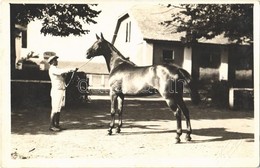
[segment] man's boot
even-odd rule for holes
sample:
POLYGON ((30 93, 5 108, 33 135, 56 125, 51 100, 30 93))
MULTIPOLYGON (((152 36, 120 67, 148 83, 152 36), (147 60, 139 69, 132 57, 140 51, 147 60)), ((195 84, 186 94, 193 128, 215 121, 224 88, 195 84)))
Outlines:
POLYGON ((60 112, 58 112, 56 113, 55 122, 55 127, 61 129, 60 124, 59 126, 60 118, 60 112))
POLYGON ((57 113, 53 113, 55 114, 51 114, 50 125, 50 126, 49 130, 52 131, 56 132, 60 131, 60 129, 56 127, 55 126, 55 121, 57 117, 57 113))

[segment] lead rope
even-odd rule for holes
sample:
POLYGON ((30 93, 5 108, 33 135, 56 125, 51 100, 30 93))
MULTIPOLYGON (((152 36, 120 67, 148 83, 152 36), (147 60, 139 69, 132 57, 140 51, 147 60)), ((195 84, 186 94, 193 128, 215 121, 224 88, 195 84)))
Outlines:
POLYGON ((88 64, 94 57, 92 57, 88 60, 90 61, 88 61, 78 68, 79 69, 88 64))
POLYGON ((82 65, 78 68, 76 68, 76 70, 72 72, 71 78, 70 79, 68 83, 66 84, 65 85, 66 88, 69 86, 74 76, 74 75, 78 70, 79 69, 88 64, 93 58, 93 57, 88 60, 90 61, 88 61, 82 65))

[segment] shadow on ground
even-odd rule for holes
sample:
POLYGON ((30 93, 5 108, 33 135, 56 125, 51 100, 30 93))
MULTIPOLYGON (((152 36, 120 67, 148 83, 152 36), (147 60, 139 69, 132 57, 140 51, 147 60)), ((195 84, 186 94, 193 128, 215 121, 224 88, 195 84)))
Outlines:
MULTIPOLYGON (((166 105, 166 103, 162 101, 150 101, 128 100, 125 102, 124 121, 123 128, 136 128, 143 129, 143 131, 137 132, 122 132, 122 135, 147 134, 154 134, 173 133, 175 128, 172 131, 155 128, 160 125, 155 125, 153 122, 149 125, 149 121, 172 122, 175 118, 166 105), (141 125, 136 122, 146 121, 147 125, 141 125)), ((66 107, 62 112, 61 117, 62 125, 69 130, 100 129, 107 129, 110 121, 110 115, 109 111, 110 107, 110 100, 94 100, 90 103, 88 103, 75 107, 66 107)), ((49 131, 49 121, 50 107, 41 107, 36 107, 24 108, 24 109, 12 107, 11 116, 11 130, 12 134, 56 134, 49 131)), ((200 106, 195 106, 190 103, 192 102, 187 102, 187 105, 190 110, 192 120, 201 120, 205 119, 209 120, 239 119, 253 119, 253 111, 235 111, 211 108, 207 108, 200 106)), ((193 130, 193 135, 218 137, 208 141, 221 141, 233 139, 253 139, 255 134, 234 132, 228 131, 224 128, 204 128, 202 129, 197 129, 193 130)))
MULTIPOLYGON (((252 133, 245 133, 228 131, 224 128, 205 128, 201 129, 194 129, 192 134, 191 136, 195 135, 199 136, 203 136, 212 137, 214 138, 208 139, 209 138, 202 140, 194 140, 194 139, 190 142, 194 143, 211 142, 221 141, 232 140, 238 140, 247 139, 247 142, 254 142, 254 134, 252 133)), ((130 132, 123 132, 120 134, 125 135, 134 135, 145 134, 160 134, 171 133, 175 133, 175 130, 161 130, 155 131, 157 130, 151 130, 153 131, 148 131, 130 132)), ((185 136, 186 131, 184 129, 182 137, 186 137, 185 136)), ((147 129, 147 127, 144 128, 147 129)))

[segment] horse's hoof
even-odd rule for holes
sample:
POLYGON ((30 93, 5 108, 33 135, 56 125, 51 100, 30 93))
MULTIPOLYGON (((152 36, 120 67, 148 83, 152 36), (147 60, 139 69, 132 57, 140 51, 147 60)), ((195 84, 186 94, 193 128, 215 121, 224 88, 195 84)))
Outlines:
POLYGON ((185 137, 185 140, 188 141, 192 141, 190 140, 192 139, 189 135, 185 137))
POLYGON ((177 144, 181 142, 180 138, 175 138, 175 144, 177 144))
POLYGON ((121 131, 120 127, 119 129, 118 127, 116 133, 120 133, 121 131))
POLYGON ((112 130, 108 130, 108 135, 112 135, 112 130))

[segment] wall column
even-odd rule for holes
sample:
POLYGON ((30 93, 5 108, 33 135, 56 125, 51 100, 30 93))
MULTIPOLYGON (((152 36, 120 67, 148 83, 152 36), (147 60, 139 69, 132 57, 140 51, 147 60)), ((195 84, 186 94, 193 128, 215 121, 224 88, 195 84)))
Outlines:
POLYGON ((184 54, 183 52, 184 57, 183 61, 183 65, 182 67, 191 74, 192 72, 192 47, 184 47, 184 54))
POLYGON ((221 61, 219 69, 219 78, 220 82, 222 80, 228 80, 228 48, 226 47, 221 47, 221 57, 220 61, 221 61))

